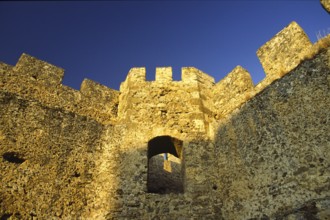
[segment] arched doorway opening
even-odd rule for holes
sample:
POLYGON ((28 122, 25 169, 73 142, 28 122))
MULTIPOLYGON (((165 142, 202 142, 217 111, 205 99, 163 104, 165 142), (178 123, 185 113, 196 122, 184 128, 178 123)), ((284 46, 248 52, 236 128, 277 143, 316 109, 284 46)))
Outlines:
POLYGON ((177 139, 170 136, 158 136, 148 141, 148 171, 147 188, 149 193, 165 194, 170 193, 183 193, 183 181, 182 158, 182 151, 183 141, 177 139))

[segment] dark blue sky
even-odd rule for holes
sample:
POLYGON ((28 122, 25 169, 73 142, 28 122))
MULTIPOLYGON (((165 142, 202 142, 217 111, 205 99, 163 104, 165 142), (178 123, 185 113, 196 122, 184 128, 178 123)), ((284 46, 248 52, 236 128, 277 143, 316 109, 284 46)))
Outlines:
POLYGON ((64 84, 79 89, 82 79, 88 78, 115 89, 119 89, 119 85, 125 78, 130 68, 135 67, 146 67, 148 80, 154 80, 155 67, 172 66, 175 80, 180 80, 181 75, 180 68, 186 66, 193 66, 207 73, 215 78, 217 82, 230 72, 235 66, 240 65, 247 69, 251 74, 255 83, 265 77, 256 53, 257 49, 292 21, 296 21, 305 30, 312 42, 316 41, 317 31, 330 31, 330 16, 321 6, 319 0, 261 0, 257 1, 249 0, 241 1, 235 0, 227 1, 93 1, 71 2, 57 1, 44 2, 40 1, 32 2, 0 2, 0 60, 13 66, 23 52, 65 69, 64 84))

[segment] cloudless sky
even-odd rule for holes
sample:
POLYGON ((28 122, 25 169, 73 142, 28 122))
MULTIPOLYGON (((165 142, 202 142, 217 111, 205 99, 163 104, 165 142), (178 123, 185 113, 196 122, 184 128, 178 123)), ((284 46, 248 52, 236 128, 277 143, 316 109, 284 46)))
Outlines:
POLYGON ((319 0, 248 0, 242 1, 236 0, 220 1, 68 1, 0 2, 0 61, 14 66, 22 53, 26 53, 65 69, 64 83, 78 90, 83 79, 88 78, 115 89, 119 89, 120 82, 124 81, 130 68, 135 67, 147 67, 147 80, 154 80, 155 67, 172 66, 174 80, 181 80, 181 67, 193 66, 214 77, 217 82, 225 76, 237 65, 241 65, 250 72, 255 83, 259 82, 265 75, 256 54, 256 50, 292 21, 296 21, 305 31, 312 41, 315 42, 319 31, 330 33, 330 16, 322 7, 319 0))

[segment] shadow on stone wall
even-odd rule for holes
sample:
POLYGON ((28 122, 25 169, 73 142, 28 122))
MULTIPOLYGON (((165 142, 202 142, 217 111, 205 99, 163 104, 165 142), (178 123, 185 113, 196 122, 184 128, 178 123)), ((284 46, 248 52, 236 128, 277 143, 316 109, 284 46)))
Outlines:
POLYGON ((184 175, 184 194, 155 194, 147 192, 147 145, 141 145, 134 150, 127 151, 120 157, 123 162, 122 169, 122 177, 118 181, 122 194, 118 199, 121 205, 117 212, 108 213, 108 218, 148 218, 153 219, 194 218, 203 217, 213 219, 325 219, 329 216, 330 188, 328 179, 329 173, 329 112, 330 104, 328 98, 330 94, 328 82, 330 72, 328 64, 328 51, 324 50, 313 59, 306 60, 290 73, 280 79, 275 81, 262 92, 243 105, 229 117, 221 119, 215 137, 214 141, 202 136, 184 143, 182 160, 184 175))
MULTIPOLYGON (((144 83, 154 92, 155 106, 146 101, 150 96, 148 88, 139 93, 145 72, 140 69, 134 69, 123 86, 129 98, 118 107, 119 93, 92 82, 85 81, 80 92, 68 88, 60 84, 63 70, 24 54, 15 67, 1 64, 2 77, 0 83, 5 86, 0 95, 0 166, 0 218, 38 218, 43 219, 58 218, 155 219, 288 219, 325 219, 330 216, 329 168, 330 148, 329 129, 330 90, 329 81, 329 49, 325 49, 329 43, 328 37, 312 46, 299 26, 293 22, 258 52, 267 67, 276 77, 266 78, 252 95, 237 102, 236 90, 230 99, 233 105, 222 109, 224 99, 217 100, 213 107, 218 109, 208 109, 213 96, 221 95, 224 89, 233 90, 231 76, 216 86, 219 90, 209 97, 205 94, 214 88, 212 78, 194 68, 184 68, 182 83, 171 82, 172 88, 165 96, 162 82, 170 80, 170 69, 159 69, 156 82, 144 83), (148 142, 155 136, 176 134, 183 140, 182 155, 176 154, 181 160, 183 193, 149 193, 148 188, 148 142), (206 136, 206 129, 214 125, 214 140, 206 136), (274 67, 271 60, 282 55, 285 62, 277 62, 278 66, 274 67), (285 52, 287 48, 283 42, 289 44, 292 50, 291 57, 285 52), (173 97, 178 101, 169 108, 173 97), (269 43, 277 50, 268 50, 269 43), (299 53, 305 48, 308 53, 299 53), (160 113, 156 119, 154 112, 160 113), (114 120, 118 115, 122 120, 114 120), (95 105, 97 109, 90 108, 95 105)), ((236 68, 245 83, 241 88, 240 80, 234 80, 237 91, 253 88, 244 69, 236 68)), ((167 182, 166 173, 161 173, 154 181, 167 182)), ((174 153, 167 148, 167 153, 174 153)))
POLYGON ((0 167, 0 218, 27 219, 37 218, 41 219, 54 218, 63 218, 82 215, 86 206, 89 202, 87 196, 89 192, 86 187, 92 181, 95 170, 95 160, 100 154, 100 150, 98 140, 102 131, 102 126, 93 120, 58 109, 47 108, 34 101, 28 101, 15 94, 4 92, 0 92, 0 167))
POLYGON ((229 117, 223 120, 219 127, 216 137, 216 162, 218 166, 218 184, 220 191, 219 195, 223 202, 222 212, 225 219, 247 219, 251 218, 278 219, 328 219, 330 211, 329 152, 329 124, 330 94, 329 83, 330 69, 328 64, 329 50, 324 50, 311 60, 306 60, 290 73, 268 87, 261 93, 246 103, 237 111, 229 117))

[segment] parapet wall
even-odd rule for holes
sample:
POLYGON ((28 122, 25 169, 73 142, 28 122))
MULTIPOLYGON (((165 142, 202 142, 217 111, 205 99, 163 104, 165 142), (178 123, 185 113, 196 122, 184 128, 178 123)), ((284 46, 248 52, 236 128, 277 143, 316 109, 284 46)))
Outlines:
MULTIPOLYGON (((155 81, 146 81, 146 68, 132 68, 128 74, 126 80, 121 84, 120 92, 106 87, 90 80, 83 80, 80 92, 62 84, 64 70, 28 55, 23 54, 14 67, 1 63, 0 68, 1 78, 0 85, 3 90, 19 94, 26 98, 32 98, 40 101, 51 107, 59 107, 82 115, 89 116, 103 123, 109 123, 119 120, 128 120, 134 113, 134 102, 145 102, 137 97, 139 93, 144 93, 143 97, 152 97, 155 88, 164 91, 170 87, 177 91, 175 96, 183 98, 193 108, 192 112, 203 115, 199 119, 198 126, 207 133, 209 129, 209 124, 226 116, 260 92, 274 81, 280 78, 298 66, 303 60, 312 58, 322 48, 329 46, 330 38, 329 36, 312 45, 310 41, 302 29, 296 22, 292 22, 258 50, 257 54, 267 76, 261 82, 254 86, 249 73, 242 67, 238 66, 218 83, 214 83, 214 78, 193 67, 182 67, 182 81, 172 81, 172 67, 165 67, 157 68, 155 81)), ((162 95, 152 98, 152 102, 162 105, 159 99, 162 95)), ((176 98, 171 96, 168 100, 176 98)), ((182 110, 181 106, 175 107, 182 110)))
POLYGON ((278 33, 273 38, 258 49, 257 54, 267 76, 280 76, 290 71, 298 65, 301 61, 309 48, 312 44, 307 36, 303 30, 296 22, 292 22, 285 28, 278 33))
POLYGON ((104 123, 108 123, 116 117, 117 113, 118 100, 119 92, 106 87, 91 80, 85 79, 82 83, 80 92, 62 84, 62 80, 64 73, 63 69, 52 65, 46 62, 37 59, 24 53, 14 67, 2 63, 0 66, 0 86, 2 90, 9 92, 18 94, 28 99, 34 99, 39 101, 49 107, 62 108, 68 111, 74 112, 78 114, 91 117, 100 122, 104 123))
POLYGON ((70 219, 74 216, 82 216, 86 205, 91 203, 86 196, 92 194, 91 189, 87 187, 92 181, 97 170, 96 163, 101 156, 102 145, 100 140, 105 127, 91 118, 72 113, 59 108, 49 108, 39 101, 28 99, 13 93, 0 91, 0 187, 0 219, 70 219))
POLYGON ((215 85, 212 92, 214 104, 214 110, 216 113, 216 118, 218 119, 226 115, 231 110, 237 107, 236 105, 239 101, 243 102, 251 97, 247 97, 254 89, 254 87, 252 79, 249 73, 245 69, 240 66, 238 66, 223 79, 215 85))
MULTIPOLYGON (((257 54, 264 69, 266 74, 265 78, 258 84, 254 85, 249 72, 241 66, 235 67, 227 76, 217 83, 214 83, 214 78, 193 67, 186 67, 182 68, 181 77, 181 81, 172 81, 172 69, 169 67, 156 68, 156 81, 146 81, 146 72, 145 68, 132 68, 129 73, 126 79, 122 84, 120 89, 122 96, 121 102, 124 102, 126 96, 124 94, 130 91, 130 93, 138 93, 142 92, 152 94, 150 85, 157 86, 163 88, 170 87, 175 84, 181 89, 191 93, 192 102, 199 103, 201 112, 204 114, 204 122, 207 130, 207 124, 211 123, 213 119, 218 120, 228 115, 247 101, 262 91, 269 85, 294 69, 304 60, 310 59, 322 49, 329 46, 330 38, 329 36, 314 44, 312 44, 303 30, 296 22, 292 22, 277 34, 269 41, 259 48, 257 54)), ((121 103, 121 109, 130 108, 130 103, 126 108, 124 103, 121 103)))
POLYGON ((214 86, 213 94, 214 110, 215 118, 218 119, 225 117, 262 91, 271 84, 293 70, 301 63, 305 60, 311 59, 323 49, 330 46, 330 35, 313 44, 312 44, 303 30, 296 22, 292 22, 285 28, 277 34, 269 41, 262 46, 260 48, 257 52, 258 56, 266 74, 266 77, 256 85, 254 86, 248 71, 239 66, 237 67, 223 79, 214 86))
POLYGON ((153 127, 155 131, 157 127, 166 130, 176 137, 182 137, 182 134, 187 134, 191 132, 207 132, 208 123, 205 119, 204 102, 210 101, 208 94, 204 95, 204 91, 208 91, 214 85, 214 79, 196 68, 190 67, 182 68, 182 81, 173 81, 172 76, 172 71, 171 67, 156 68, 156 81, 146 81, 146 75, 145 68, 132 68, 129 73, 125 81, 121 84, 118 113, 118 122, 131 125, 138 124, 140 129, 153 127))
POLYGON ((142 83, 152 83, 161 85, 166 86, 167 83, 175 82, 176 83, 193 85, 197 86, 197 84, 202 84, 210 89, 214 84, 214 78, 194 67, 183 67, 181 71, 181 81, 173 81, 172 74, 172 67, 157 67, 155 73, 155 81, 146 81, 146 69, 143 67, 134 67, 136 68, 131 68, 125 80, 121 85, 120 92, 124 92, 125 89, 134 89, 134 85, 142 83))
POLYGON ((330 94, 329 84, 330 70, 330 48, 322 51, 312 59, 303 61, 300 65, 284 77, 276 81, 225 119, 220 122, 215 137, 215 157, 218 164, 218 178, 217 183, 222 192, 218 196, 224 204, 222 211, 224 219, 329 219, 330 202, 329 168, 330 162, 329 122, 330 94))
POLYGON ((212 77, 193 67, 182 68, 182 81, 173 81, 171 67, 156 68, 156 81, 146 81, 145 68, 132 68, 118 92, 89 80, 84 80, 79 91, 62 85, 63 70, 24 54, 14 67, 0 63, 0 156, 0 211, 0 218, 35 218, 46 219, 59 218, 114 219, 184 219, 188 216, 195 219, 313 219, 327 217, 329 204, 329 131, 329 96, 330 36, 313 45, 296 43, 301 40, 295 33, 303 38, 302 42, 307 42, 297 25, 293 23, 267 43, 269 50, 279 51, 274 54, 266 50, 260 49, 263 62, 279 62, 296 63, 284 71, 275 64, 275 69, 268 71, 264 80, 254 87, 249 72, 239 65, 217 84, 212 77), (182 193, 156 194, 147 191, 148 181, 150 139, 165 135, 177 139, 182 144, 180 184, 182 193), (286 44, 296 44, 292 48, 286 44), (282 45, 289 49, 281 50, 282 45))

